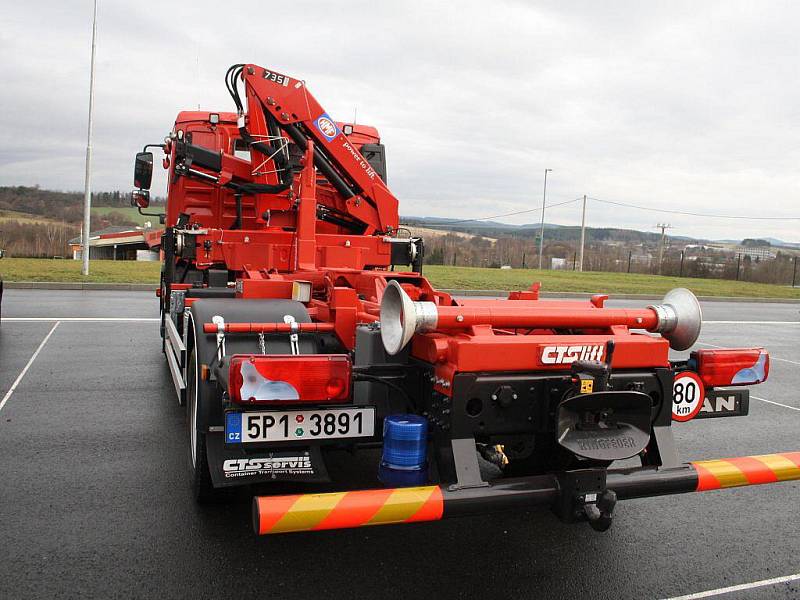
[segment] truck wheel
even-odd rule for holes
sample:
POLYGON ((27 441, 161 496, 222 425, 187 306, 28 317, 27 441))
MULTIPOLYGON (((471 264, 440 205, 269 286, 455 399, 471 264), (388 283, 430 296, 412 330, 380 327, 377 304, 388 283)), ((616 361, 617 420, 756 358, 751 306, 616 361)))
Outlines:
POLYGON ((195 348, 192 348, 187 367, 187 386, 186 390, 188 407, 187 416, 189 439, 189 453, 191 484, 192 491, 195 498, 199 503, 215 503, 227 498, 226 490, 221 490, 214 488, 210 473, 206 450, 206 436, 205 432, 200 431, 197 425, 197 417, 200 404, 206 399, 204 393, 204 385, 199 379, 199 374, 197 354, 195 348))

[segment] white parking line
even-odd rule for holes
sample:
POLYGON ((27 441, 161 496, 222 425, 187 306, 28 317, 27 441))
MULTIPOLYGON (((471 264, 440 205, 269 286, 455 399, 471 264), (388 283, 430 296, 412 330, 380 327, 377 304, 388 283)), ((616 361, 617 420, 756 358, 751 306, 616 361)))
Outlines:
POLYGON ((702 325, 715 324, 739 324, 762 325, 800 325, 800 321, 743 321, 721 320, 703 320, 702 325))
POLYGON ((13 383, 11 387, 0 402, 0 411, 3 408, 31 366, 38 355, 60 323, 60 321, 56 321, 52 328, 42 341, 25 366, 13 383))
POLYGON ((14 322, 51 322, 55 321, 60 322, 159 322, 160 318, 121 318, 99 317, 7 317, 2 319, 3 321, 14 322))
POLYGON ((756 396, 750 395, 750 398, 785 408, 796 411, 800 411, 800 408, 787 405, 777 402, 756 396))
POLYGON ((664 600, 695 600, 712 597, 735 592, 784 583, 800 580, 800 574, 784 576, 748 583, 742 584, 695 593, 669 598, 664 600))

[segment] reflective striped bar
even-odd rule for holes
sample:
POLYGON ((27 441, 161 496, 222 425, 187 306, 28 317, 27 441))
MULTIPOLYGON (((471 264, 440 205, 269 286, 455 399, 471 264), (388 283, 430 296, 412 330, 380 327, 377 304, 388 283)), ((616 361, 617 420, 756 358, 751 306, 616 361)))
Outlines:
POLYGON ((783 453, 691 462, 692 467, 697 471, 698 479, 696 491, 706 491, 726 488, 773 483, 783 481, 800 480, 800 452, 783 453))
MULTIPOLYGON (((253 524, 255 532, 261 535, 288 532, 309 531, 440 520, 444 518, 491 513, 506 510, 524 510, 539 506, 552 506, 559 497, 560 490, 556 479, 552 474, 519 478, 499 479, 484 487, 455 489, 445 486, 429 486, 299 495, 253 497, 253 524)), ((735 487, 800 480, 800 451, 773 454, 692 462, 676 468, 663 468, 648 467, 607 471, 606 488, 615 491, 619 500, 634 498, 707 491, 735 487)))
POLYGON ((254 530, 259 534, 265 534, 358 527, 362 526, 438 520, 442 518, 443 502, 441 489, 437 486, 416 487, 299 495, 266 497, 255 497, 253 507, 254 530))

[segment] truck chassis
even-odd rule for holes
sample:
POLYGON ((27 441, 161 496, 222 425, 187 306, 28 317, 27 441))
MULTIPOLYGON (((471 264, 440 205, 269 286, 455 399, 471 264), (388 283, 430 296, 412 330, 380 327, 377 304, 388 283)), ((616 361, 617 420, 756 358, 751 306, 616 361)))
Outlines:
POLYGON ((424 243, 399 227, 398 202, 387 186, 385 150, 374 127, 334 121, 308 90, 304 81, 252 64, 231 66, 225 79, 237 112, 181 112, 164 144, 149 144, 136 156, 134 204, 147 209, 154 157, 148 146, 162 147, 168 176, 168 196, 161 244, 163 267, 159 289, 162 344, 179 404, 187 406, 191 482, 197 501, 217 501, 233 487, 256 484, 252 521, 257 534, 421 521, 546 505, 564 522, 587 522, 600 532, 610 527, 617 500, 800 479, 800 452, 681 464, 672 434, 673 423, 699 418, 745 416, 749 408, 747 386, 766 380, 770 357, 762 347, 695 351, 683 360, 670 360, 669 350, 690 350, 699 335, 702 319, 699 303, 688 289, 673 290, 658 304, 638 309, 609 309, 602 293, 583 301, 540 300, 538 284, 510 294, 507 300, 462 299, 433 288, 423 275, 424 243), (332 482, 325 456, 339 450, 381 450, 372 489, 308 494, 309 486, 332 482), (271 492, 277 482, 293 482, 303 494, 277 495, 271 492), (641 466, 613 467, 635 457, 641 466))

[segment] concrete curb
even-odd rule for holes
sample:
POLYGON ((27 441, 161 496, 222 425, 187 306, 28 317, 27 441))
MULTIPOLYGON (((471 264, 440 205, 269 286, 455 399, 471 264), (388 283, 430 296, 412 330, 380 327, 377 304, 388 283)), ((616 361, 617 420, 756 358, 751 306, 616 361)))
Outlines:
MULTIPOLYGON (((62 290, 101 291, 156 291, 158 283, 94 283, 72 282, 18 282, 8 281, 3 283, 6 289, 39 289, 62 290)), ((739 297, 698 296, 699 300, 709 302, 734 302, 800 304, 800 299, 739 297)), ((492 296, 506 297, 510 290, 474 290, 442 289, 441 291, 454 295, 467 297, 476 296, 492 296)), ((588 297, 592 294, 588 292, 541 292, 541 298, 563 298, 588 297)), ((662 299, 662 295, 618 294, 608 294, 613 299, 631 299, 647 301, 653 300, 657 301, 662 299)))
POLYGON ((7 281, 3 284, 5 289, 37 289, 60 290, 105 291, 155 291, 158 287, 157 283, 144 284, 128 283, 94 283, 72 282, 15 282, 7 281))

